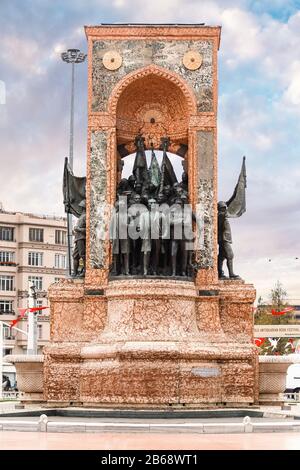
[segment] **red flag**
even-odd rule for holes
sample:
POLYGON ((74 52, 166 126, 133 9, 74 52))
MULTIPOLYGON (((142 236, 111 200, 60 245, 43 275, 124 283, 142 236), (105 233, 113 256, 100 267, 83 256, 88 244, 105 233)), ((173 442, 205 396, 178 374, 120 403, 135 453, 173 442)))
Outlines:
POLYGON ((18 308, 18 309, 20 312, 19 316, 23 317, 28 309, 29 308, 18 308))
POLYGON ((273 310, 271 311, 272 315, 276 316, 283 315, 288 312, 294 310, 294 307, 287 307, 282 310, 283 311, 279 311, 273 310))
POLYGON ((50 307, 45 306, 43 307, 34 307, 29 309, 30 313, 31 312, 41 311, 41 310, 49 308, 50 307))
POLYGON ((22 320, 25 315, 26 311, 27 313, 28 308, 18 308, 18 309, 20 312, 19 316, 15 319, 10 322, 10 327, 12 327, 16 325, 20 320, 22 320))
POLYGON ((259 347, 264 343, 265 339, 266 338, 256 338, 254 341, 256 345, 257 346, 259 347))

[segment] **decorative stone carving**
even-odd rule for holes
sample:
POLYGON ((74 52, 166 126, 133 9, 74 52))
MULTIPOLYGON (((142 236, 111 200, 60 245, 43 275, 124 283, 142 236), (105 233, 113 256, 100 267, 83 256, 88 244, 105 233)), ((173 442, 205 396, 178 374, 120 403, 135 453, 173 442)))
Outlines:
POLYGON ((121 67, 122 63, 122 58, 120 54, 118 52, 114 51, 109 51, 105 53, 102 60, 103 62, 104 67, 108 69, 113 71, 116 70, 121 67))
POLYGON ((135 41, 117 40, 97 40, 93 42, 93 88, 92 111, 99 112, 107 110, 107 105, 109 97, 112 93, 114 88, 124 77, 145 67, 154 65, 164 69, 166 71, 177 74, 188 87, 192 90, 196 97, 198 111, 206 112, 213 111, 213 44, 211 40, 191 41, 173 41, 167 40, 147 41, 139 40, 135 41), (123 61, 122 66, 112 74, 107 74, 102 62, 103 57, 107 52, 113 49, 123 56, 123 61), (196 70, 188 70, 182 63, 182 58, 188 48, 191 48, 203 57, 203 62, 200 68, 196 70))
POLYGON ((196 70, 200 68, 202 63, 203 59, 200 53, 196 51, 189 51, 185 53, 183 57, 183 65, 189 70, 196 70))

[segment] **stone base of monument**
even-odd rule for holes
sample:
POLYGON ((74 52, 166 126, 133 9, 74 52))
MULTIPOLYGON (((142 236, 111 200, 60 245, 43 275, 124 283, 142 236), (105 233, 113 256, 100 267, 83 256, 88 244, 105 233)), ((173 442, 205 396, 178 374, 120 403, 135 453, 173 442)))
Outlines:
POLYGON ((45 350, 45 394, 48 404, 52 406, 80 405, 87 406, 121 406, 145 407, 177 405, 196 406, 237 406, 258 403, 258 376, 257 355, 252 336, 252 305, 255 294, 253 287, 240 281, 222 281, 208 289, 197 291, 193 282, 164 279, 146 279, 111 280, 104 291, 88 291, 80 280, 65 280, 51 286, 49 294, 51 304, 52 342, 45 350))
POLYGON ((23 404, 35 403, 39 403, 44 400, 43 391, 43 371, 44 355, 10 355, 5 357, 6 362, 13 363, 16 369, 16 376, 19 393, 19 399, 23 404))

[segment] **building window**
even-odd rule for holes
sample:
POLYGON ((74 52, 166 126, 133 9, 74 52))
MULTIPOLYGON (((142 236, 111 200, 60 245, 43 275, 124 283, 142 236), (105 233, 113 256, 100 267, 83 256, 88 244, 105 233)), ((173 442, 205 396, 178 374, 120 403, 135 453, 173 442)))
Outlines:
POLYGON ((10 276, 2 275, 0 277, 0 290, 5 291, 13 291, 14 289, 14 276, 10 276))
POLYGON ((12 313, 13 311, 13 305, 12 307, 13 301, 9 300, 0 300, 0 314, 7 313, 12 313))
POLYGON ((29 228, 29 241, 39 242, 43 242, 44 240, 44 236, 43 238, 44 232, 44 230, 39 228, 29 228))
POLYGON ((3 331, 3 335, 4 339, 9 340, 9 339, 13 339, 14 337, 14 335, 11 328, 5 325, 4 324, 3 331))
POLYGON ((29 252, 28 255, 28 265, 33 266, 42 266, 43 264, 43 253, 37 252, 29 252))
POLYGON ((13 241, 14 239, 14 228, 12 227, 8 227, 0 226, 0 240, 5 241, 13 241))
POLYGON ((55 283, 60 281, 60 280, 64 278, 61 277, 55 277, 54 280, 55 283))
POLYGON ((12 353, 12 348, 3 348, 3 357, 7 355, 13 354, 12 353))
POLYGON ((57 244, 66 245, 67 243, 67 232, 63 230, 55 230, 55 243, 57 244))
POLYGON ((66 255, 59 254, 55 254, 55 268, 64 269, 66 268, 66 255))
POLYGON ((29 276, 28 279, 29 282, 33 282, 33 283, 35 286, 37 290, 42 290, 42 282, 43 278, 39 276, 29 276))
POLYGON ((13 263, 14 261, 14 252, 8 251, 0 251, 0 263, 4 264, 13 263))
POLYGON ((37 336, 38 340, 41 340, 42 338, 42 324, 38 324, 37 327, 37 336))

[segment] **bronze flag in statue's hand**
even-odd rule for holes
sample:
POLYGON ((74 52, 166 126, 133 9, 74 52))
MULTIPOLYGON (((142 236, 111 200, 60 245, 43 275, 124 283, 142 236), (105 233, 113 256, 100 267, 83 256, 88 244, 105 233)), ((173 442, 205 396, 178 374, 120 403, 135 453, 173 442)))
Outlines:
POLYGON ((79 206, 79 203, 86 198, 86 177, 78 177, 74 176, 72 171, 68 163, 68 158, 65 158, 64 172, 63 179, 63 200, 65 208, 65 212, 72 214, 77 217, 81 216, 82 211, 82 207, 79 206))
POLYGON ((246 210, 246 192, 245 190, 247 185, 246 182, 246 172, 245 157, 243 157, 243 161, 241 170, 238 181, 232 196, 226 203, 228 210, 228 217, 235 218, 240 217, 246 210))
POLYGON ((161 177, 161 172, 155 153, 153 149, 152 150, 151 161, 149 169, 150 179, 150 183, 154 185, 156 188, 160 185, 161 177))

